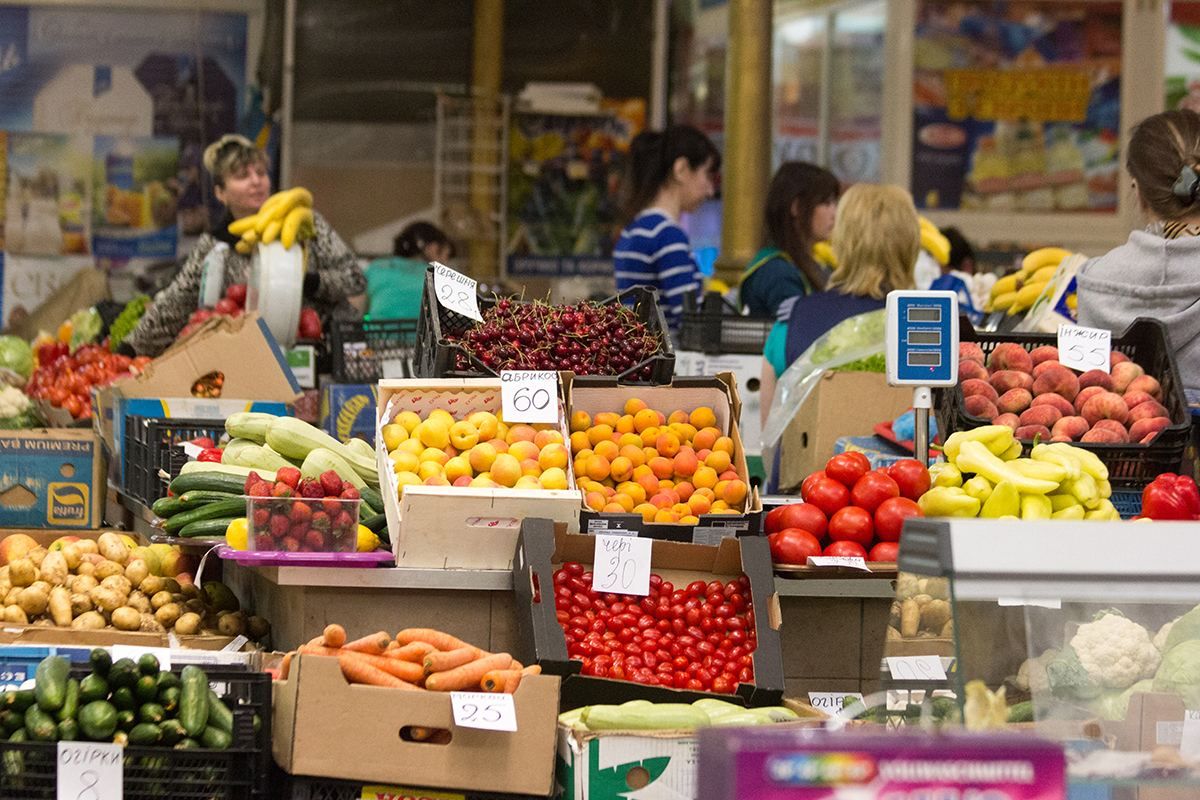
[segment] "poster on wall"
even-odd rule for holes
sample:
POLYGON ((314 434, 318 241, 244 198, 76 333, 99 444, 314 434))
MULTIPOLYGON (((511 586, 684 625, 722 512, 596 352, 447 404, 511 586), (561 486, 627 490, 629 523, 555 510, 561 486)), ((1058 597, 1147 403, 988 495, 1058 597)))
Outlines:
POLYGON ((7 182, 4 199, 4 248, 11 255, 49 256, 86 254, 90 252, 89 228, 91 155, 89 138, 65 134, 9 132, 6 137, 7 182))
POLYGON ((1194 3, 1171 3, 1169 20, 1166 30, 1165 55, 1165 109, 1189 109, 1200 113, 1200 6, 1194 3))
POLYGON ((919 208, 1039 212, 1115 212, 1118 201, 1122 2, 1037 1, 1033 2, 919 0, 914 45, 914 109, 912 155, 912 192, 919 208))
POLYGON ((82 269, 90 269, 94 267, 93 259, 88 256, 46 256, 16 255, 10 252, 4 254, 0 262, 0 278, 3 288, 3 299, 0 305, 0 327, 4 327, 33 312, 61 286, 72 279, 82 269))
POLYGON ((176 198, 170 187, 177 173, 179 157, 178 141, 174 138, 96 136, 93 164, 94 193, 93 238, 96 256, 106 258, 145 258, 174 256, 176 245, 176 198))

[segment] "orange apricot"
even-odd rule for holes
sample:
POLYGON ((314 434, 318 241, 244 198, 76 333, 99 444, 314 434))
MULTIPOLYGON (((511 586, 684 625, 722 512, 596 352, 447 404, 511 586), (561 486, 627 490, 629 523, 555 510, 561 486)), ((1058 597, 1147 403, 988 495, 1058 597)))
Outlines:
POLYGON ((730 468, 731 460, 730 454, 722 450, 713 450, 705 459, 704 464, 713 469, 719 474, 730 468))
POLYGON ((598 455, 601 455, 610 461, 619 455, 619 448, 617 444, 610 440, 605 440, 597 443, 594 448, 594 452, 598 455))
POLYGON ((732 507, 740 506, 747 496, 747 489, 746 485, 742 480, 730 480, 725 482, 724 491, 719 492, 720 497, 724 500, 732 507))
POLYGON ((594 446, 602 441, 610 440, 613 433, 612 427, 604 424, 596 424, 587 431, 589 442, 594 446))
POLYGON ((716 486, 718 479, 718 474, 711 467, 703 466, 696 470, 693 476, 692 483, 698 488, 706 488, 710 489, 716 486))
POLYGON ((623 406, 623 410, 626 415, 634 415, 643 410, 647 409, 647 404, 639 398, 635 397, 628 398, 623 406))
POLYGON ((634 419, 632 415, 626 414, 618 419, 617 423, 614 427, 615 431, 621 434, 630 433, 634 431, 634 419))
POLYGON ((681 410, 674 410, 667 418, 667 424, 676 423, 684 423, 689 422, 689 417, 688 413, 681 410))
POLYGON ((650 428, 659 426, 659 413, 651 409, 643 409, 638 411, 634 415, 634 430, 641 433, 650 428))
POLYGON ((576 411, 571 415, 570 422, 570 430, 572 433, 579 432, 585 432, 591 425, 591 419, 589 413, 582 411, 576 411))
POLYGON ((689 416, 689 423, 698 429, 715 426, 717 422, 716 414, 711 407, 703 406, 693 410, 689 416))
POLYGON ((693 438, 692 443, 697 450, 711 449, 715 443, 721 436, 720 431, 714 427, 707 427, 699 429, 693 438))
POLYGON ((601 481, 609 477, 610 473, 610 463, 607 458, 598 454, 594 454, 588 458, 584 467, 584 472, 591 478, 597 481, 601 481))
POLYGON ((723 451, 731 455, 734 453, 734 447, 732 439, 727 436, 722 436, 717 439, 712 448, 715 451, 723 451))
POLYGON ((585 496, 585 503, 591 510, 599 512, 603 509, 606 504, 606 500, 602 493, 596 492, 588 492, 585 496))
POLYGON ((655 446, 660 455, 668 458, 672 458, 678 453, 681 443, 679 438, 674 432, 667 432, 659 436, 656 442, 655 446))
POLYGON ((675 474, 686 477, 694 474, 698 466, 698 461, 694 453, 690 449, 682 450, 675 455, 673 461, 675 474))
POLYGON ((593 422, 595 426, 604 426, 611 429, 615 428, 621 416, 613 412, 602 412, 595 415, 593 422))
POLYGON ((576 453, 585 450, 590 450, 591 443, 586 433, 577 431, 572 433, 570 437, 570 442, 571 450, 576 453))
POLYGON ((680 497, 682 501, 687 501, 695 490, 693 484, 687 481, 683 481, 676 484, 673 488, 680 497))
POLYGON ((648 503, 642 503, 634 506, 633 513, 641 514, 645 523, 653 522, 658 510, 656 507, 648 503))
POLYGON ((655 476, 660 480, 669 479, 674 475, 674 464, 671 459, 660 456, 656 456, 648 462, 655 476))
POLYGON ((622 482, 629 480, 632 476, 634 466, 629 458, 622 456, 618 456, 612 460, 610 467, 610 474, 613 481, 622 482))

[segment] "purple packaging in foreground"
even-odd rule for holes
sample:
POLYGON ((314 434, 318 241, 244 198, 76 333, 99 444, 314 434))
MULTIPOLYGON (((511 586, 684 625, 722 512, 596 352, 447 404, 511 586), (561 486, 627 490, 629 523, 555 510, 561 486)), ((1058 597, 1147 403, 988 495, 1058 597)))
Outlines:
POLYGON ((760 800, 1014 800, 1064 800, 1066 793, 1064 754, 1060 745, 1028 736, 951 734, 939 735, 890 733, 886 736, 865 733, 796 729, 733 728, 700 730, 698 800, 734 800, 739 797, 760 800))

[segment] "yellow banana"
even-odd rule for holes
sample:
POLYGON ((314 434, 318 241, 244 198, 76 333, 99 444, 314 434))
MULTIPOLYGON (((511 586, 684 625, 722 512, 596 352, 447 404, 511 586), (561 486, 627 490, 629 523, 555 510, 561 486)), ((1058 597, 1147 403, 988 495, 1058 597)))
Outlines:
POLYGON ((252 246, 258 243, 259 237, 259 233, 254 229, 250 229, 241 235, 242 240, 246 241, 248 245, 252 246))
POLYGON ((1017 273, 1013 273, 1000 278, 993 286, 991 292, 993 298, 1012 292, 1016 292, 1019 288, 1019 277, 1017 273))
POLYGON ((228 227, 229 232, 234 235, 241 235, 249 230, 253 230, 258 221, 258 215, 254 214, 231 222, 228 227))
POLYGON ((825 241, 819 241, 814 244, 812 248, 812 255, 816 261, 832 268, 837 266, 837 259, 829 242, 825 241))
POLYGON ((263 244, 269 244, 275 241, 281 231, 282 223, 277 220, 272 220, 266 227, 263 233, 261 240, 263 244))
POLYGON ((286 217, 294 208, 301 207, 312 208, 312 197, 310 192, 302 187, 296 187, 288 192, 286 198, 273 208, 271 214, 273 219, 276 219, 282 222, 286 217))
POLYGON ((290 189, 280 191, 270 196, 259 209, 259 215, 263 217, 269 218, 273 217, 276 210, 293 195, 294 189, 290 189))
POLYGON ((1047 266, 1039 268, 1029 279, 1029 282, 1048 282, 1052 280, 1059 266, 1055 265, 1053 266, 1047 266))
POLYGON ((1013 304, 1007 310, 1008 315, 1014 315, 1032 306, 1047 285, 1046 281, 1037 283, 1026 283, 1016 294, 1016 298, 1013 304))
POLYGON ((991 299, 990 306, 990 311, 1004 311, 1009 309, 1016 302, 1017 296, 1017 291, 1010 291, 991 299))
POLYGON ((290 248, 294 243, 305 219, 312 222, 312 209, 305 207, 295 207, 288 214, 284 220, 280 234, 280 241, 285 249, 290 248))
POLYGON ((920 238, 921 247, 933 257, 942 266, 949 264, 950 247, 948 239, 935 229, 931 231, 922 226, 920 238))
POLYGON ((1033 251, 1026 255, 1022 262, 1022 270, 1031 273, 1042 267, 1049 266, 1057 266, 1062 260, 1071 255, 1071 251, 1058 247, 1045 247, 1033 251))
POLYGON ((253 245, 244 239, 240 239, 235 245, 235 249, 239 254, 247 255, 251 253, 253 245))

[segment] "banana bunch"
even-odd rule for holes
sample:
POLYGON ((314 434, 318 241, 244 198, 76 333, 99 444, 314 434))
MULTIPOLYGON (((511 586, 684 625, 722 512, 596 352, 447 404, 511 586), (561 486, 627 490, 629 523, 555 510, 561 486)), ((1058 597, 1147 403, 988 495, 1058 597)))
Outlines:
POLYGON ((256 214, 236 220, 228 226, 230 233, 242 237, 235 247, 238 253, 249 254, 257 243, 269 244, 278 239, 284 248, 289 248, 296 242, 310 239, 315 236, 312 206, 312 195, 307 189, 298 187, 279 192, 268 198, 256 214))
POLYGON ((920 226, 920 247, 932 256, 940 266, 945 266, 949 263, 950 253, 950 244, 948 240, 934 224, 922 216, 919 220, 920 226))
POLYGON ((1058 247, 1046 247, 1032 251, 1023 258, 1021 269, 998 280, 992 288, 990 298, 985 310, 989 312, 1004 311, 1011 317, 1030 308, 1037 299, 1050 284, 1061 262, 1073 254, 1069 251, 1058 247))
POLYGON ((815 261, 831 270, 836 268, 838 262, 835 254, 829 242, 822 240, 813 244, 812 249, 812 255, 815 261))

